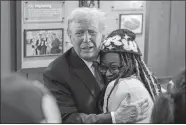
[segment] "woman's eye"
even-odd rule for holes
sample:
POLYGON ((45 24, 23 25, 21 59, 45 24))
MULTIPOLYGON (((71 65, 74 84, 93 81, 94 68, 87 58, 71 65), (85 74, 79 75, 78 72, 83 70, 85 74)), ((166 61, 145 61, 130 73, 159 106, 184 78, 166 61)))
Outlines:
POLYGON ((107 70, 107 67, 103 65, 100 65, 100 69, 103 70, 107 70))
POLYGON ((106 70, 108 68, 104 67, 101 67, 102 70, 106 70))
POLYGON ((118 70, 120 68, 117 66, 111 66, 111 69, 114 70, 118 70))
POLYGON ((117 70, 119 68, 113 67, 115 68, 110 68, 113 70, 117 70))

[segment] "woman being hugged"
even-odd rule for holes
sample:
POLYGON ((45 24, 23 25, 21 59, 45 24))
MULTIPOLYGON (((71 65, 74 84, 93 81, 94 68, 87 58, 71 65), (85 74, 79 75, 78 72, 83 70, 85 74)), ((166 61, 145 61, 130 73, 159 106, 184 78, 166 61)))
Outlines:
MULTIPOLYGON (((148 114, 145 117, 147 118, 137 123, 150 123, 150 117, 153 105, 153 102, 157 96, 161 93, 161 88, 156 79, 153 75, 149 70, 144 62, 141 58, 142 55, 138 46, 136 42, 135 41, 136 35, 132 32, 126 29, 119 29, 110 33, 101 46, 100 59, 100 63, 99 67, 102 74, 107 85, 105 92, 103 104, 103 112, 111 112, 117 110, 120 104, 123 100, 126 100, 126 105, 132 103, 136 102, 141 99, 144 98, 148 98, 149 106, 148 114)), ((136 113, 129 113, 130 118, 136 115, 136 113)), ((140 113, 140 109, 139 112, 137 113, 140 113)))

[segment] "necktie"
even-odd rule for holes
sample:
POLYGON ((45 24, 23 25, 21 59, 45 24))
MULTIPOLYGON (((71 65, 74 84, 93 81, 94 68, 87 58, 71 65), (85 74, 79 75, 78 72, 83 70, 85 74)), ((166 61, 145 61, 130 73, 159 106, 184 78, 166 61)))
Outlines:
POLYGON ((105 85, 104 86, 104 82, 101 74, 98 68, 98 62, 96 61, 94 61, 92 65, 94 68, 94 75, 99 86, 101 90, 103 89, 105 85))

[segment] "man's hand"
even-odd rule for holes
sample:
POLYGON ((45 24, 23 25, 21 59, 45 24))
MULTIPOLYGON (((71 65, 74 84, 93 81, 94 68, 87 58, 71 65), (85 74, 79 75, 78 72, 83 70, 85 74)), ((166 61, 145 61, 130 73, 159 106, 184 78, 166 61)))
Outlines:
POLYGON ((117 124, 118 123, 135 123, 144 119, 149 115, 147 111, 148 111, 149 107, 148 99, 142 99, 138 101, 131 103, 129 102, 131 101, 130 96, 128 93, 125 98, 121 103, 119 107, 114 113, 115 119, 117 124))

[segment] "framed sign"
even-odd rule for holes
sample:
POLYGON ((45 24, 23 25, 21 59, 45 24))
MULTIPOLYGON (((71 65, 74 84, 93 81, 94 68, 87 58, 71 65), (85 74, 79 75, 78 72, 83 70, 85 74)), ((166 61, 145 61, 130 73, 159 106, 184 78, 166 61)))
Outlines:
POLYGON ((58 55, 62 53, 63 51, 63 39, 64 41, 63 34, 63 29, 61 28, 59 29, 32 29, 24 30, 24 57, 32 57, 45 56, 58 55))
POLYGON ((100 1, 98 0, 79 0, 79 7, 85 7, 96 8, 100 8, 100 1))
POLYGON ((119 21, 119 28, 122 28, 127 29, 132 31, 136 34, 142 34, 143 30, 143 14, 120 14, 119 21))
POLYGON ((145 1, 114 1, 112 8, 112 10, 118 11, 116 10, 121 11, 121 10, 124 11, 132 11, 143 10, 145 6, 145 1))
POLYGON ((24 1, 23 4, 23 13, 24 11, 23 19, 25 23, 32 22, 63 22, 64 15, 63 12, 63 8, 64 2, 60 1, 24 1))

